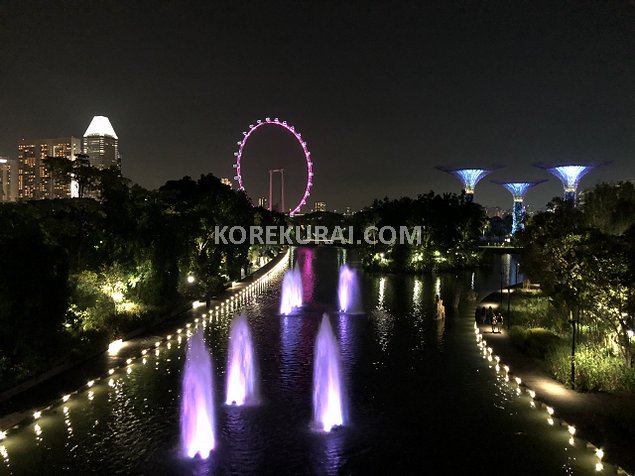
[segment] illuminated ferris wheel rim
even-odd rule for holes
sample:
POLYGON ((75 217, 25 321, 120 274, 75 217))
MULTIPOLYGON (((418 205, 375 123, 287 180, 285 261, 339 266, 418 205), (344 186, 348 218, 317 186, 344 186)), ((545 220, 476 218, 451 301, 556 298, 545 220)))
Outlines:
POLYGON ((311 159, 311 152, 308 150, 306 141, 303 140, 301 134, 296 130, 294 126, 288 124, 287 121, 282 121, 277 118, 273 119, 268 117, 264 120, 259 120, 254 124, 250 124, 248 132, 243 132, 243 140, 236 142, 239 147, 238 151, 234 153, 236 160, 235 166, 237 170, 237 174, 235 178, 238 182, 240 190, 245 191, 241 173, 241 162, 244 147, 252 133, 262 126, 271 125, 282 127, 292 134, 296 139, 300 145, 303 151, 307 165, 307 180, 305 190, 303 196, 296 206, 290 212, 290 217, 299 212, 302 206, 306 205, 306 202, 313 184, 313 163, 311 159))

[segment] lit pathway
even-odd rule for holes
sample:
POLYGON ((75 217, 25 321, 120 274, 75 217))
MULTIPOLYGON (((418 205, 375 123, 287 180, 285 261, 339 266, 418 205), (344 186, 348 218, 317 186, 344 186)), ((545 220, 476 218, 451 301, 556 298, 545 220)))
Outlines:
MULTIPOLYGON (((602 448, 605 454, 604 460, 617 464, 629 470, 630 474, 635 474, 635 399, 632 394, 580 393, 567 388, 541 369, 535 361, 515 347, 505 330, 499 333, 492 333, 491 325, 479 325, 479 329, 488 346, 510 367, 510 375, 520 378, 527 389, 535 391, 535 399, 554 409, 554 417, 558 417, 576 427, 576 435, 589 441, 597 447, 602 448)), ((496 307, 500 299, 500 293, 493 293, 486 297, 477 307, 488 306, 496 307)))

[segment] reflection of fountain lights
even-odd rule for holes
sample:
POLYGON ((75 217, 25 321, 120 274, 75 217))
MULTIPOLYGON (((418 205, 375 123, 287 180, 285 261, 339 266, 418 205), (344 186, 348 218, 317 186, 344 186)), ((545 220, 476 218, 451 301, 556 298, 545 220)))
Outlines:
POLYGON ((436 277, 435 282, 435 295, 441 296, 441 290, 442 292, 441 285, 441 279, 440 277, 436 277))
POLYGON ((475 272, 473 272, 471 273, 470 288, 473 290, 475 290, 475 272))
POLYGON ((382 309, 383 309, 384 305, 385 295, 385 285, 386 281, 385 277, 381 277, 379 283, 378 301, 377 308, 382 309))
POLYGON ((416 306, 420 305, 421 298, 422 294, 422 283, 419 279, 415 278, 414 282, 413 291, 413 302, 416 306))
POLYGON ((394 316, 389 312, 383 308, 379 308, 372 311, 371 313, 378 337, 380 345, 383 351, 386 351, 390 339, 390 335, 394 326, 394 316))

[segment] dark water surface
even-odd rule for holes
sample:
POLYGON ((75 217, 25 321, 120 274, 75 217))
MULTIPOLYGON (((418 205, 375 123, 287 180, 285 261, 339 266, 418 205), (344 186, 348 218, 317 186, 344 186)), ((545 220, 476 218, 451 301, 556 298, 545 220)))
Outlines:
POLYGON ((514 386, 506 384, 481 356, 475 343, 471 308, 475 292, 496 289, 502 280, 498 267, 471 274, 414 277, 397 275, 361 274, 365 314, 340 316, 336 311, 338 267, 344 260, 355 266, 353 253, 331 248, 302 248, 293 254, 303 274, 305 307, 298 316, 278 316, 280 281, 246 307, 260 368, 262 403, 258 407, 240 408, 223 406, 229 317, 206 323, 205 338, 212 354, 215 371, 217 446, 208 462, 183 460, 179 451, 179 392, 186 340, 147 354, 145 364, 140 360, 95 384, 89 391, 83 391, 0 442, 0 474, 436 474, 510 474, 533 475, 594 474, 595 459, 580 440, 572 447, 565 429, 548 426, 545 411, 530 408, 528 396, 517 397, 514 386), (344 374, 348 391, 347 426, 327 434, 311 431, 313 346, 321 316, 327 311, 342 349, 344 374), (434 296, 438 291, 446 301, 446 320, 434 321, 434 296))

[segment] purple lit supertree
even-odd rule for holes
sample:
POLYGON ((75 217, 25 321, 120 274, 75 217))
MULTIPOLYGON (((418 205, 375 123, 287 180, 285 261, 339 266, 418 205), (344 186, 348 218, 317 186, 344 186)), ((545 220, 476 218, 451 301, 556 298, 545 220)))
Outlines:
POLYGON ((507 189, 512 194, 514 203, 513 210, 512 235, 514 235, 518 230, 523 228, 522 222, 525 210, 523 201, 525 195, 528 190, 547 180, 543 179, 539 180, 520 182, 492 181, 492 182, 500 185, 507 189))
POLYGON ((436 166, 437 169, 455 176, 463 183, 463 189, 466 195, 466 197, 469 201, 473 201, 474 191, 478 182, 491 173, 501 167, 498 166, 489 168, 450 168, 443 166, 436 166))
POLYGON ((547 171, 560 179, 564 188, 564 199, 572 201, 575 205, 576 199, 577 189, 580 181, 584 176, 592 170, 600 166, 609 163, 607 162, 600 163, 580 164, 549 165, 539 163, 533 165, 547 171))

